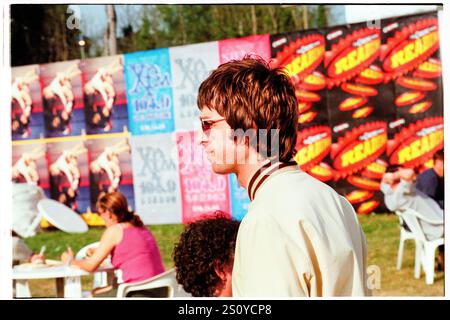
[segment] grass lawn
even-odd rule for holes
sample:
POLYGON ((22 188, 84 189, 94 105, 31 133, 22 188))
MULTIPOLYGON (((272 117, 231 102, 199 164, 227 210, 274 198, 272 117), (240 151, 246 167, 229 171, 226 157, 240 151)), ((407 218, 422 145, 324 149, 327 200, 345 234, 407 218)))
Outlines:
MULTIPOLYGON (((379 267, 381 276, 380 288, 373 291, 373 296, 444 296, 444 272, 436 272, 434 285, 426 285, 423 272, 420 279, 414 279, 414 246, 413 241, 407 241, 405 245, 402 270, 396 271, 396 260, 399 241, 399 228, 398 219, 395 215, 380 214, 376 215, 359 215, 360 220, 368 241, 368 265, 375 265, 379 267)), ((69 244, 75 252, 86 245, 99 240, 104 229, 91 229, 83 235, 69 234, 58 231, 49 231, 27 239, 26 241, 30 248, 36 252, 40 250, 42 245, 46 245, 46 257, 50 259, 58 259, 69 244)), ((183 225, 157 225, 149 227, 158 242, 166 269, 173 268, 172 253, 173 247, 183 229, 183 225)), ((33 297, 55 297, 55 280, 32 280, 29 285, 33 297)), ((92 286, 92 276, 82 277, 83 290, 89 291, 92 286)))

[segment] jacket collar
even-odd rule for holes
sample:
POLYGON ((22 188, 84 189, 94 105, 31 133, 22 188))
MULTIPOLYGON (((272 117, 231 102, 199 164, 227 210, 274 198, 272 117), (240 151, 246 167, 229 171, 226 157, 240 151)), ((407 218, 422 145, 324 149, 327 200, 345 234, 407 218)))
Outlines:
POLYGON ((267 160, 267 161, 263 163, 261 167, 255 172, 249 181, 247 189, 248 194, 250 201, 254 201, 253 200, 257 191, 266 180, 268 177, 276 175, 285 171, 290 171, 298 169, 298 164, 292 160, 288 162, 272 162, 271 160, 267 160))

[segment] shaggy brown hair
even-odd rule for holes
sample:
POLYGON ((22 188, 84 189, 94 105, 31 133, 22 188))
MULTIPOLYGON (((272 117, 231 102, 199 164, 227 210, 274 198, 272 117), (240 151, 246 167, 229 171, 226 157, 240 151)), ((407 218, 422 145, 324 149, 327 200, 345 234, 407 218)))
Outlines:
POLYGON ((221 289, 225 285, 215 271, 215 266, 227 270, 231 270, 234 260, 234 254, 239 222, 230 219, 220 212, 216 212, 215 216, 193 222, 187 225, 180 237, 178 244, 175 246, 173 254, 176 272, 176 278, 179 284, 181 284, 186 292, 190 293, 195 297, 212 297, 217 289, 221 289))
POLYGON ((271 134, 271 130, 278 130, 278 134, 269 139, 265 136, 259 136, 256 149, 262 156, 278 157, 280 161, 289 161, 295 154, 298 120, 297 101, 293 84, 282 68, 275 68, 271 69, 266 61, 259 57, 255 58, 247 55, 241 60, 233 60, 219 66, 200 86, 197 101, 199 109, 207 108, 216 111, 225 118, 232 130, 241 129, 245 132, 253 129, 258 130, 263 129, 267 130, 267 135, 271 134), (273 144, 279 143, 279 151, 273 144))

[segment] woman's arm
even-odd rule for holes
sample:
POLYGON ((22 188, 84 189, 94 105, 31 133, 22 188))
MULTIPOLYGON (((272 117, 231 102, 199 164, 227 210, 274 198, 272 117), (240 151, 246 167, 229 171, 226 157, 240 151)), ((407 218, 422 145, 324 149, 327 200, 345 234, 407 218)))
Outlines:
MULTIPOLYGON (((76 266, 88 272, 92 272, 96 270, 105 259, 108 256, 119 241, 118 241, 121 237, 122 230, 117 226, 113 226, 105 230, 105 231, 101 238, 99 246, 95 251, 92 256, 81 260, 72 260, 71 264, 76 266)), ((72 259, 73 259, 73 252, 69 251, 62 254, 61 260, 66 263, 72 259)))

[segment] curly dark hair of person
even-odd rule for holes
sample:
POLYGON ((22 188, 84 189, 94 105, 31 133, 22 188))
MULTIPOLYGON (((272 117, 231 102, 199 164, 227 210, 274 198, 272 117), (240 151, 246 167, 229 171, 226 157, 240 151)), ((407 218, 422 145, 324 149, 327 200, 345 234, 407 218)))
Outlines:
POLYGON ((187 225, 174 249, 173 253, 176 272, 176 278, 178 283, 182 285, 185 291, 191 294, 195 297, 211 297, 215 295, 216 290, 222 289, 225 284, 217 274, 215 270, 215 267, 231 270, 234 260, 234 254, 237 234, 240 223, 239 221, 231 220, 222 212, 216 211, 213 216, 193 222, 187 225))

